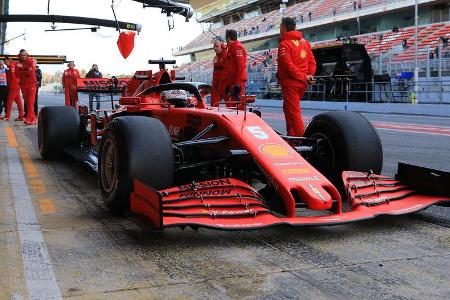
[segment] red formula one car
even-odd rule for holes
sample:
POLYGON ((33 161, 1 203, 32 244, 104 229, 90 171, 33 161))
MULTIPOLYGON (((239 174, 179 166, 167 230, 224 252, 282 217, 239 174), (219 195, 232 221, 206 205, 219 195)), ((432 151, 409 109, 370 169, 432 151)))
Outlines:
MULTIPOLYGON (((369 121, 359 114, 352 112, 330 112, 317 115, 309 123, 303 138, 284 136, 274 131, 251 107, 244 110, 208 106, 205 100, 211 86, 201 83, 177 82, 174 71, 168 72, 165 68, 166 61, 155 61, 161 65, 159 72, 138 72, 130 79, 114 82, 86 79, 80 80, 80 90, 119 90, 123 93, 118 105, 109 111, 88 112, 84 105, 77 111, 69 107, 45 107, 40 111, 38 127, 39 150, 44 159, 49 159, 63 151, 92 167, 98 174, 98 181, 105 204, 110 210, 120 213, 130 211, 149 220, 157 230, 177 226, 205 227, 220 229, 253 229, 283 224, 296 225, 331 225, 367 219, 382 215, 396 215, 414 212, 439 203, 450 203, 450 173, 400 164, 396 178, 381 176, 383 154, 379 136, 369 121)), ((249 102, 253 97, 246 97, 240 101, 249 102)))

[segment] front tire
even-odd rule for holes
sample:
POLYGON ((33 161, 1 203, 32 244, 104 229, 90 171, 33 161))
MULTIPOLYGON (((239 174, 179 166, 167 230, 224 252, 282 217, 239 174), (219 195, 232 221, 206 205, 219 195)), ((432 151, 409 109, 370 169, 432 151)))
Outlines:
POLYGON ((171 187, 173 180, 173 151, 171 139, 166 128, 159 120, 142 116, 125 116, 115 118, 109 125, 104 134, 101 143, 99 153, 98 176, 101 191, 105 205, 113 212, 122 213, 129 209, 129 200, 133 187, 133 180, 137 179, 157 190, 171 187))
POLYGON ((338 112, 329 112, 317 115, 309 123, 305 131, 305 137, 317 139, 321 139, 319 146, 319 154, 312 158, 312 164, 328 178, 336 186, 342 188, 342 181, 341 176, 343 171, 349 170, 354 171, 371 171, 376 174, 380 174, 382 169, 383 159, 382 145, 378 133, 371 123, 364 116, 355 112, 342 111, 338 112))
POLYGON ((81 142, 81 123, 79 114, 73 107, 59 106, 48 106, 40 109, 38 120, 38 146, 42 159, 51 159, 56 158, 60 151, 68 147, 79 146, 81 142))

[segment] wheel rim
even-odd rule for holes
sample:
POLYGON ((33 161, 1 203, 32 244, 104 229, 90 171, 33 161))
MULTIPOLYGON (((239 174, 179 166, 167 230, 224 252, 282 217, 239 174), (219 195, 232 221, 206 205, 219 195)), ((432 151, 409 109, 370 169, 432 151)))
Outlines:
POLYGON ((327 135, 326 135, 322 133, 314 133, 311 137, 315 139, 321 139, 322 141, 318 147, 318 157, 322 166, 328 169, 333 169, 336 165, 336 158, 335 151, 331 142, 327 135))
POLYGON ((104 144, 101 156, 101 180, 103 188, 108 194, 116 187, 118 179, 117 178, 117 153, 115 145, 112 139, 107 139, 104 144))

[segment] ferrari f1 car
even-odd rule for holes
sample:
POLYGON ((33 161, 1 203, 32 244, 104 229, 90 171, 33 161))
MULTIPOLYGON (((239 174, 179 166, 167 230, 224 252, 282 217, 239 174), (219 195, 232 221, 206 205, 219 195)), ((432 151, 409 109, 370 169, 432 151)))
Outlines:
MULTIPOLYGON (((330 112, 317 115, 310 121, 302 138, 285 136, 272 129, 253 108, 237 109, 226 107, 209 107, 205 101, 210 89, 208 84, 176 81, 175 71, 166 71, 164 61, 155 61, 161 65, 157 74, 150 71, 138 72, 130 79, 111 82, 100 79, 79 79, 80 90, 121 91, 122 95, 117 106, 110 110, 88 112, 86 106, 80 106, 78 111, 70 107, 44 107, 39 114, 38 133, 39 152, 44 159, 54 158, 61 152, 65 152, 92 167, 98 174, 99 185, 104 202, 110 210, 119 213, 128 211, 146 218, 158 230, 176 226, 205 227, 219 229, 254 229, 284 224, 293 225, 331 225, 373 218, 380 215, 397 215, 415 212, 436 204, 450 204, 450 173, 402 164, 395 178, 381 176, 383 156, 381 143, 377 132, 367 119, 355 112, 330 112)), ((252 102, 253 97, 243 97, 242 103, 252 102)))

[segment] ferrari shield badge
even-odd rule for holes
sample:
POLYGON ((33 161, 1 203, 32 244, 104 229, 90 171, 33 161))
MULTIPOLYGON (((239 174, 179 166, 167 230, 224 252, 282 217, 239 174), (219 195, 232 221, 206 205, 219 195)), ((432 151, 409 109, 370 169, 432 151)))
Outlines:
POLYGON ((304 58, 306 58, 307 54, 305 50, 302 49, 300 53, 300 57, 303 59, 304 58))
POLYGON ((120 52, 122 56, 126 59, 131 53, 134 47, 134 44, 135 32, 131 31, 127 32, 121 32, 118 39, 117 44, 120 52))

